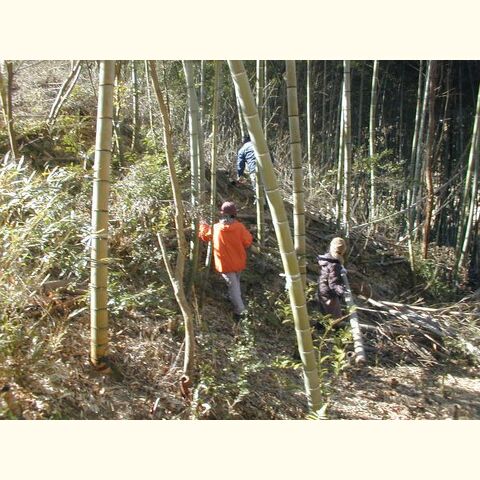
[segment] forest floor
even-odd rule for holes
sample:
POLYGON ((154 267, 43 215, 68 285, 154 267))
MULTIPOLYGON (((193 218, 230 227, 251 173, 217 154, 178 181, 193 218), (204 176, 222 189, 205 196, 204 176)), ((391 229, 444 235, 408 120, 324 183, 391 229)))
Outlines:
MULTIPOLYGON (((0 418, 53 419, 308 419, 306 399, 287 297, 285 293, 278 254, 263 253, 249 256, 249 268, 243 273, 242 282, 250 313, 241 326, 234 325, 223 281, 213 272, 202 283, 205 287, 203 306, 196 321, 198 377, 186 398, 179 389, 183 352, 181 317, 166 319, 141 310, 111 318, 111 360, 114 370, 108 375, 97 373, 91 368, 88 358, 90 329, 85 293, 63 287, 44 294, 42 307, 57 318, 58 335, 49 339, 49 353, 28 362, 20 354, 11 356, 7 365, 0 366, 0 385, 10 385, 0 397, 0 418)), ((326 406, 325 417, 329 419, 480 419, 480 371, 477 364, 465 355, 441 355, 442 345, 422 339, 420 343, 404 334, 394 338, 368 332, 364 338, 368 356, 366 365, 358 368, 347 353, 352 350, 347 328, 331 330, 322 325, 312 329, 315 343, 327 360, 322 375, 322 390, 326 406)), ((354 241, 348 267, 353 292, 363 307, 367 306, 365 298, 370 296, 378 300, 405 301, 402 292, 409 289, 411 275, 408 262, 402 262, 399 255, 377 241, 367 248, 354 241)), ((309 246, 311 293, 315 284, 315 255, 326 250, 330 238, 335 235, 334 227, 312 217, 308 221, 310 239, 316 239, 309 246)), ((222 199, 233 198, 240 209, 240 217, 253 231, 255 223, 253 197, 248 186, 229 187, 225 177, 220 193, 222 199)), ((478 326, 478 301, 465 307, 478 326)), ((275 241, 270 224, 267 243, 274 251, 275 241)), ((358 313, 364 321, 371 315, 366 308, 358 313)), ((319 318, 310 299, 313 313, 312 327, 319 318)))

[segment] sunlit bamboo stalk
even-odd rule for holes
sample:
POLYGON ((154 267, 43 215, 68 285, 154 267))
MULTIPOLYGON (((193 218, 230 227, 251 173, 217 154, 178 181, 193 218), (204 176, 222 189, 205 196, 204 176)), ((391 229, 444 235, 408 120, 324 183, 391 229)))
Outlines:
POLYGON ((321 396, 317 366, 310 328, 305 296, 298 264, 284 205, 273 168, 270 155, 257 112, 255 102, 242 61, 228 61, 237 96, 239 100, 245 121, 255 149, 257 159, 264 175, 264 184, 283 265, 285 272, 299 350, 303 367, 305 386, 310 408, 316 412, 321 406, 321 396))
POLYGON ((306 288, 306 247, 305 224, 304 187, 304 180, 302 160, 301 142, 297 90, 297 79, 295 61, 286 61, 287 98, 290 138, 290 147, 292 164, 293 180, 293 208, 294 230, 294 242, 304 289, 306 288))
POLYGON ((110 173, 112 142, 113 112, 113 95, 115 75, 115 61, 110 61, 100 61, 98 106, 94 166, 94 176, 92 202, 91 265, 90 299, 91 337, 91 360, 94 366, 101 369, 107 367, 106 361, 108 352, 108 310, 107 306, 108 296, 108 233, 110 173))

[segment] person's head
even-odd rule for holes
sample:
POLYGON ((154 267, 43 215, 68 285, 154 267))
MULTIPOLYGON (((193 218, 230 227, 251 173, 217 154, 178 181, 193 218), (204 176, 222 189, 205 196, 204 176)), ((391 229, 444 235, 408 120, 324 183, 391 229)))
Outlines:
POLYGON ((243 143, 247 143, 247 142, 251 141, 250 135, 249 134, 245 134, 243 137, 243 143))
POLYGON ((237 210, 236 205, 232 202, 228 201, 223 203, 220 210, 220 214, 223 216, 231 217, 232 218, 236 216, 237 214, 237 210))
POLYGON ((340 237, 335 237, 331 242, 330 244, 329 251, 332 256, 333 257, 338 259, 343 263, 347 247, 344 239, 340 237))

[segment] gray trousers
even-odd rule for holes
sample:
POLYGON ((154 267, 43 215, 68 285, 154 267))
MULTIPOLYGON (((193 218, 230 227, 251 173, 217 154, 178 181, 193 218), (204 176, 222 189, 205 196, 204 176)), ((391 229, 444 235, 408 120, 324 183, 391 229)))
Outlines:
POLYGON ((239 314, 246 310, 241 296, 240 279, 240 272, 230 272, 228 273, 223 273, 221 274, 223 278, 227 284, 229 297, 233 305, 234 313, 239 314))

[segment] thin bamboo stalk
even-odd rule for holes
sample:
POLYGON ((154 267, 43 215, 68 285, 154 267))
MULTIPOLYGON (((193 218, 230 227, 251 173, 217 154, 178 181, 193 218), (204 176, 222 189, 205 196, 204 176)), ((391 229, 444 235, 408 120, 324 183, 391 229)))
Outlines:
POLYGON ((138 82, 138 78, 137 65, 135 60, 132 60, 131 67, 132 93, 133 124, 132 127, 132 139, 131 147, 134 151, 138 148, 139 142, 139 99, 138 82))
POLYGON ((435 91, 436 71, 437 69, 435 61, 429 61, 430 79, 429 84, 425 87, 429 89, 429 105, 428 138, 425 151, 425 181, 427 194, 427 198, 425 204, 425 216, 423 232, 423 256, 426 260, 428 256, 428 252, 434 196, 433 177, 432 168, 434 157, 434 147, 433 149, 435 130, 435 91))
MULTIPOLYGON (((256 191, 256 202, 257 224, 257 242, 260 249, 263 247, 265 234, 265 220, 264 209, 265 201, 263 179, 259 165, 256 165, 256 181, 255 185, 256 191)), ((264 78, 265 70, 263 65, 264 61, 258 60, 257 64, 256 103, 259 114, 260 121, 262 124, 264 110, 263 105, 265 83, 264 78)))
POLYGON ((68 98, 76 83, 80 74, 82 65, 81 61, 77 61, 73 66, 69 74, 63 83, 53 103, 49 114, 47 119, 47 123, 51 126, 54 125, 62 106, 68 98))
POLYGON ((414 132, 412 142, 410 165, 410 180, 407 195, 408 221, 408 241, 409 257, 412 271, 415 271, 415 260, 413 250, 413 235, 415 212, 415 208, 414 204, 416 197, 416 187, 415 183, 416 179, 416 158, 417 154, 420 122, 422 91, 423 67, 423 63, 420 59, 419 66, 419 72, 417 98, 414 132))
POLYGON ((373 69, 371 91, 370 113, 369 124, 369 156, 371 160, 370 177, 371 186, 370 187, 370 221, 373 221, 376 215, 376 209, 375 166, 374 162, 375 150, 375 141, 376 119, 376 113, 378 89, 378 68, 379 64, 378 59, 374 61, 373 69))
POLYGON ((343 213, 343 228, 345 232, 345 237, 349 239, 350 233, 351 211, 351 175, 352 153, 351 130, 351 109, 350 105, 351 93, 351 82, 350 61, 345 60, 344 64, 344 133, 345 137, 344 142, 345 153, 344 158, 344 168, 343 213))
MULTIPOLYGON (((311 114, 311 61, 307 59, 307 69, 306 92, 306 105, 307 127, 307 154, 308 176, 308 181, 309 191, 312 187, 313 176, 312 165, 312 158, 311 145, 312 141, 311 114)), ((324 114, 324 108, 323 111, 324 114)))
POLYGON ((479 210, 478 199, 478 172, 480 168, 479 152, 480 142, 480 130, 479 126, 480 116, 480 86, 479 88, 477 98, 476 112, 473 127, 472 138, 467 171, 464 190, 463 201, 464 209, 461 216, 460 223, 461 232, 460 239, 458 243, 457 256, 458 260, 455 269, 455 276, 457 276, 460 268, 464 266, 466 256, 471 239, 471 234, 475 218, 475 209, 479 210))
MULTIPOLYGON (((336 214, 336 224, 338 228, 341 223, 343 206, 342 203, 342 196, 344 177, 343 173, 344 171, 344 155, 345 151, 344 146, 344 112, 342 106, 340 109, 340 118, 338 131, 339 139, 338 159, 337 168, 337 176, 335 198, 336 202, 336 206, 335 210, 336 214)), ((342 89, 342 97, 341 106, 343 103, 343 86, 342 89)))
POLYGON ((19 158, 19 154, 15 131, 12 109, 12 93, 13 69, 11 61, 3 61, 0 70, 0 97, 4 119, 7 129, 11 152, 13 158, 17 159, 19 158), (2 72, 3 67, 6 74, 6 81, 4 78, 2 72))
POLYGON ((424 90, 423 95, 421 115, 419 130, 417 150, 416 152, 415 175, 414 181, 415 195, 414 199, 417 204, 414 228, 420 223, 420 212, 421 210, 419 202, 421 200, 423 192, 422 193, 423 186, 421 180, 424 174, 424 168, 425 164, 424 159, 423 139, 424 135, 424 126, 426 119, 429 93, 428 86, 430 82, 431 68, 431 62, 428 62, 424 90))
MULTIPOLYGON (((201 202, 201 185, 202 181, 201 168, 200 146, 199 115, 199 107, 194 84, 193 65, 193 61, 184 61, 183 64, 187 88, 189 116, 190 145, 191 175, 191 202, 193 211, 196 212, 201 202)), ((192 235, 190 255, 191 270, 188 283, 187 292, 190 292, 192 287, 195 283, 198 269, 199 251, 200 248, 198 234, 199 225, 198 216, 195 214, 192 221, 192 235)))
MULTIPOLYGON (((214 92, 212 110, 212 137, 211 160, 211 167, 210 206, 210 225, 213 225, 216 211, 217 175, 217 148, 218 122, 219 100, 222 76, 221 71, 222 63, 217 60, 214 63, 214 92)), ((208 245, 206 260, 207 272, 209 269, 211 264, 212 254, 212 240, 208 245)))
POLYGON ((195 342, 192 309, 186 298, 183 282, 184 278, 184 274, 185 262, 187 254, 187 244, 184 229, 184 220, 185 216, 180 186, 178 182, 174 158, 173 144, 171 136, 171 127, 170 116, 160 87, 156 70, 155 61, 149 61, 150 73, 154 89, 160 108, 162 120, 162 126, 167 162, 172 190, 175 212, 174 218, 177 241, 177 256, 175 270, 173 275, 169 266, 164 245, 162 247, 162 240, 161 236, 157 237, 161 248, 165 251, 162 255, 171 280, 173 290, 184 320, 185 336, 185 348, 183 372, 190 379, 194 373, 195 365, 195 342))

